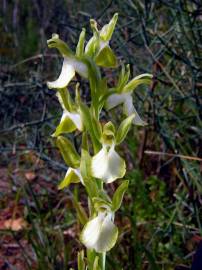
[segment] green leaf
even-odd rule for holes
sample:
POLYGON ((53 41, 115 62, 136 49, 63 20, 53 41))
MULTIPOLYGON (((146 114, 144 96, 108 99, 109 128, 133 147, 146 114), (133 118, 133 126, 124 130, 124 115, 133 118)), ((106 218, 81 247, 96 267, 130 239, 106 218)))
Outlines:
POLYGON ((79 106, 80 106, 81 115, 84 125, 89 132, 90 133, 92 133, 92 126, 91 117, 90 110, 87 105, 83 104, 85 103, 80 102, 79 106))
POLYGON ((81 155, 80 170, 84 183, 90 198, 92 198, 96 196, 97 194, 97 187, 96 183, 93 178, 92 180, 91 171, 91 158, 88 152, 84 149, 82 149, 81 155))
POLYGON ((100 136, 100 128, 98 122, 94 119, 92 118, 90 110, 84 103, 80 103, 80 108, 82 120, 83 123, 90 135, 93 143, 93 145, 96 151, 98 151, 100 148, 99 138, 100 136))
POLYGON ((67 138, 60 136, 57 138, 56 144, 58 148, 59 148, 64 160, 65 160, 66 164, 70 167, 74 168, 78 168, 80 164, 80 157, 78 153, 76 151, 74 147, 70 141, 67 138))
POLYGON ((85 130, 82 134, 82 138, 81 149, 86 150, 88 153, 89 151, 88 138, 87 133, 85 130))
POLYGON ((78 252, 77 258, 78 270, 85 270, 85 266, 84 255, 84 250, 80 250, 82 251, 78 252))
POLYGON ((102 135, 102 128, 100 122, 93 116, 91 116, 92 125, 95 136, 96 137, 99 142, 102 135))
POLYGON ((145 73, 147 74, 142 74, 138 76, 137 76, 133 79, 123 88, 122 93, 125 93, 130 92, 136 89, 139 85, 143 84, 150 85, 150 84, 152 80, 153 75, 149 74, 145 73))
POLYGON ((85 28, 83 28, 81 33, 79 37, 79 39, 76 50, 76 56, 81 57, 84 53, 84 48, 85 38, 86 32, 85 28))
POLYGON ((88 219, 87 215, 84 208, 82 207, 81 203, 79 203, 74 197, 73 203, 74 207, 76 210, 78 217, 79 220, 82 225, 85 225, 87 223, 88 219))
POLYGON ((69 91, 65 88, 60 88, 62 89, 58 89, 58 90, 57 94, 56 94, 63 109, 67 109, 66 110, 71 112, 73 110, 74 104, 71 98, 69 91))
POLYGON ((133 114, 131 115, 122 121, 117 131, 116 136, 116 143, 117 145, 121 143, 125 138, 127 135, 132 124, 132 122, 135 116, 135 114, 133 114))
POLYGON ((82 176, 84 180, 84 184, 86 180, 87 182, 90 177, 91 179, 91 157, 89 153, 84 149, 81 150, 81 154, 80 171, 82 176))
POLYGON ((107 45, 102 49, 101 49, 95 59, 96 64, 99 66, 111 68, 113 68, 117 66, 117 59, 114 53, 111 48, 107 45))
POLYGON ((117 189, 114 194, 112 201, 112 211, 116 211, 120 208, 123 198, 124 194, 126 191, 128 187, 129 182, 128 180, 124 180, 124 181, 117 189))
POLYGON ((115 28, 116 22, 117 24, 118 17, 118 13, 115 13, 112 18, 108 24, 104 25, 100 32, 100 36, 102 40, 107 41, 109 41, 111 38, 115 28))

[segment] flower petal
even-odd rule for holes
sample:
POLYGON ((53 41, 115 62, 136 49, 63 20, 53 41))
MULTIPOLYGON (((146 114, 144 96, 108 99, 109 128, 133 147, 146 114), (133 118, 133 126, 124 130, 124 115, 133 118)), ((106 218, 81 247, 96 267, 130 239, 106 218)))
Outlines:
POLYGON ((117 66, 117 59, 114 53, 111 48, 107 45, 103 44, 100 45, 103 46, 99 51, 95 59, 96 63, 98 66, 107 67, 109 68, 110 67, 112 68, 117 66))
POLYGON ((107 151, 107 147, 103 147, 92 159, 91 169, 92 171, 92 175, 97 178, 101 179, 105 182, 108 183, 112 182, 118 178, 122 178, 124 176, 126 169, 125 163, 124 159, 121 158, 114 149, 114 145, 113 147, 112 145, 109 151, 107 151))
POLYGON ((89 249, 94 249, 96 245, 97 240, 98 240, 102 224, 103 215, 99 215, 95 218, 94 218, 87 222, 83 229, 81 233, 81 237, 80 238, 82 243, 89 249))
POLYGON ((60 122, 55 131, 52 135, 54 137, 56 137, 63 133, 68 133, 73 132, 76 128, 76 127, 73 121, 67 116, 65 112, 63 112, 63 115, 60 122))
POLYGON ((118 236, 118 230, 117 225, 116 227, 112 221, 112 219, 111 214, 108 214, 104 219, 100 230, 99 237, 94 248, 96 251, 100 253, 109 251, 115 244, 117 240, 118 236))
POLYGON ((80 114, 76 112, 71 112, 71 113, 67 111, 65 112, 66 114, 65 116, 70 118, 74 124, 77 128, 78 130, 82 131, 83 127, 83 126, 80 114))
POLYGON ((112 221, 112 214, 110 213, 106 214, 106 212, 100 212, 97 217, 91 220, 85 225, 81 234, 81 241, 87 248, 91 249, 95 249, 96 252, 106 252, 110 250, 115 244, 118 237, 118 230, 117 228, 112 221))
POLYGON ((88 70, 87 65, 82 62, 83 61, 78 60, 75 58, 71 58, 69 61, 69 62, 74 68, 77 73, 81 76, 85 78, 88 78, 88 70))
POLYGON ((124 103, 125 99, 125 95, 123 94, 113 94, 109 96, 106 102, 106 109, 109 110, 123 103, 124 103))
POLYGON ((68 168, 67 172, 64 178, 61 182, 58 187, 60 189, 62 189, 69 186, 72 183, 77 183, 82 182, 83 184, 83 180, 80 173, 79 169, 69 168, 68 168))
POLYGON ((48 82, 47 84, 49 88, 63 88, 67 86, 74 76, 75 74, 75 69, 69 60, 69 58, 65 57, 64 58, 62 69, 60 74, 57 80, 56 80, 52 82, 48 82))
POLYGON ((63 133, 69 133, 77 129, 81 131, 82 131, 83 127, 83 126, 80 114, 75 112, 73 113, 71 113, 64 109, 62 117, 60 122, 52 136, 55 137, 56 137, 63 133))
POLYGON ((135 116, 133 120, 133 124, 143 126, 147 125, 147 123, 141 119, 135 108, 133 104, 133 100, 131 94, 128 94, 125 99, 124 106, 123 104, 123 109, 126 115, 129 116, 133 114, 135 114, 135 116))

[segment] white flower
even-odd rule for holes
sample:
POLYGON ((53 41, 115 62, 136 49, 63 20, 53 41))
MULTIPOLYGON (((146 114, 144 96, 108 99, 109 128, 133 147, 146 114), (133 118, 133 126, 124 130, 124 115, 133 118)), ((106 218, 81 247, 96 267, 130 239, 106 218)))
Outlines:
POLYGON ((79 168, 70 168, 72 167, 68 168, 68 169, 64 178, 61 182, 58 187, 60 189, 62 189, 69 186, 72 183, 77 183, 81 182, 84 185, 83 179, 81 175, 80 170, 79 168))
POLYGON ((146 122, 141 119, 135 108, 133 104, 132 92, 127 92, 129 93, 114 94, 110 95, 107 100, 106 105, 107 110, 109 110, 121 104, 123 104, 123 110, 126 115, 129 116, 133 114, 135 114, 135 116, 133 120, 133 124, 143 126, 147 124, 146 122))
POLYGON ((77 129, 80 131, 84 130, 83 129, 83 124, 79 110, 75 111, 77 110, 71 111, 71 112, 67 110, 65 106, 61 96, 59 92, 57 92, 56 96, 57 96, 62 108, 63 108, 63 112, 60 123, 59 124, 56 129, 56 130, 52 136, 56 136, 55 137, 61 134, 62 133, 75 131, 73 130, 77 129))
POLYGON ((124 176, 126 169, 125 161, 118 155, 114 148, 115 148, 114 144, 110 145, 112 146, 103 145, 102 149, 92 158, 91 168, 92 174, 93 177, 101 179, 105 182, 107 183, 111 183, 112 182, 118 178, 122 178, 124 176))
POLYGON ((74 56, 74 55, 66 43, 59 39, 59 35, 55 34, 53 34, 51 39, 47 41, 49 49, 50 48, 57 48, 60 52, 64 58, 61 72, 57 80, 56 80, 52 82, 48 82, 47 84, 49 88, 61 89, 66 87, 75 75, 76 72, 80 74, 83 78, 88 78, 88 70, 86 65, 78 58, 74 56))
POLYGON ((81 242, 89 249, 94 249, 95 251, 100 253, 109 251, 115 244, 118 237, 118 230, 117 226, 115 226, 113 222, 114 218, 114 214, 111 212, 103 211, 105 212, 99 212, 97 216, 89 221, 87 222, 82 231, 81 236, 81 242))
POLYGON ((64 58, 61 72, 57 80, 56 80, 52 82, 47 82, 48 87, 51 88, 59 89, 61 88, 65 88, 73 78, 75 76, 75 72, 79 73, 82 77, 87 78, 88 74, 86 65, 80 61, 70 57, 64 56, 64 58))

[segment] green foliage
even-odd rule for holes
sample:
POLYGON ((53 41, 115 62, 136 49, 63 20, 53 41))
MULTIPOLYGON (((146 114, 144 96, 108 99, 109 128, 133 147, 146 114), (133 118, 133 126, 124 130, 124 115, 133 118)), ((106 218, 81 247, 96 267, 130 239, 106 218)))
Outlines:
POLYGON ((123 181, 122 184, 118 187, 113 196, 112 203, 112 211, 117 211, 121 206, 124 194, 128 188, 129 181, 125 180, 124 179, 124 183, 123 181))
POLYGON ((57 146, 60 150, 62 154, 63 158, 65 161, 67 165, 73 168, 78 168, 80 164, 80 157, 76 151, 76 150, 71 142, 67 138, 60 136, 58 137, 56 142, 57 146))

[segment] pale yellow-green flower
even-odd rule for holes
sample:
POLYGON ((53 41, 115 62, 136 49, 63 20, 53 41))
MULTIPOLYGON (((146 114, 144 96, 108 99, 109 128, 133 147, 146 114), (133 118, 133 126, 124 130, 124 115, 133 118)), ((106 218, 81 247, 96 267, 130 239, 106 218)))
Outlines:
POLYGON ((82 231, 81 236, 80 238, 82 243, 89 249, 93 249, 97 252, 100 253, 109 251, 115 244, 117 240, 118 236, 118 229, 116 225, 114 223, 114 214, 111 212, 107 210, 103 211, 98 212, 97 216, 89 220, 84 227, 82 231))
POLYGON ((73 168, 69 167, 64 178, 61 182, 58 187, 60 189, 62 189, 69 186, 72 183, 77 183, 81 182, 84 185, 83 179, 81 175, 80 170, 79 168, 73 168))
POLYGON ((56 80, 51 82, 47 82, 47 84, 49 88, 60 89, 66 87, 73 78, 74 77, 76 72, 82 76, 82 77, 87 78, 88 76, 88 71, 87 67, 81 60, 74 56, 68 47, 64 42, 60 40, 58 35, 54 34, 51 39, 47 41, 50 48, 57 48, 61 53, 64 59, 63 58, 63 63, 61 71, 59 76, 56 80))
POLYGON ((91 168, 92 172, 92 175, 96 178, 102 179, 105 183, 110 183, 114 181, 119 178, 121 178, 125 175, 126 167, 124 159, 120 157, 118 153, 115 150, 115 146, 114 144, 110 146, 106 145, 103 145, 101 150, 92 158, 91 168))

